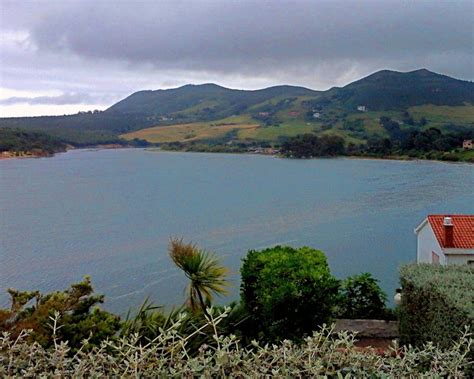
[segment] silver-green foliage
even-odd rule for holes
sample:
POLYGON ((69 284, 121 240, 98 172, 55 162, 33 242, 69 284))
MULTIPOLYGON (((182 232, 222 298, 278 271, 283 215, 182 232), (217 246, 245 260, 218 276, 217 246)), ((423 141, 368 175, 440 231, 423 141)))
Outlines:
MULTIPOLYGON (((212 309, 208 309, 206 326, 214 330, 215 346, 202 345, 197 354, 191 354, 186 347, 194 335, 181 336, 177 331, 182 318, 178 318, 168 329, 162 329, 157 337, 146 343, 139 343, 141 337, 136 334, 102 342, 101 346, 89 350, 85 348, 71 354, 68 344, 55 339, 53 348, 45 349, 38 344, 27 342, 27 332, 23 332, 18 338, 12 339, 6 332, 0 339, 0 376, 31 377, 97 377, 101 376, 148 377, 203 377, 207 378, 222 377, 331 377, 335 378, 366 377, 453 377, 460 378, 466 376, 464 370, 471 363, 466 360, 474 341, 467 332, 448 350, 442 350, 432 344, 428 344, 422 348, 396 347, 384 353, 354 347, 354 335, 343 333, 334 334, 332 329, 324 326, 310 337, 305 338, 302 344, 298 345, 286 340, 276 345, 261 345, 256 342, 250 348, 242 348, 235 336, 221 336, 217 334, 217 327, 229 310, 217 316, 212 309)), ((57 318, 52 318, 53 335, 56 335, 57 318)), ((202 332, 196 329, 195 334, 202 332)))
POLYGON ((403 290, 402 295, 402 303, 400 309, 400 330, 402 342, 420 345, 429 341, 446 348, 450 346, 453 340, 457 339, 467 325, 472 331, 474 327, 474 267, 466 265, 444 266, 428 264, 410 264, 402 267, 400 271, 401 282, 403 290))

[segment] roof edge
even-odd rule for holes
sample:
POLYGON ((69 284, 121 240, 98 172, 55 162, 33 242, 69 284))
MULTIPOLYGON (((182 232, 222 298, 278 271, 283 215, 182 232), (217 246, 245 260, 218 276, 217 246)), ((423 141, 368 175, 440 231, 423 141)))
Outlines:
POLYGON ((429 216, 425 217, 423 221, 414 229, 414 233, 417 234, 418 234, 421 229, 428 223, 428 217, 429 216))

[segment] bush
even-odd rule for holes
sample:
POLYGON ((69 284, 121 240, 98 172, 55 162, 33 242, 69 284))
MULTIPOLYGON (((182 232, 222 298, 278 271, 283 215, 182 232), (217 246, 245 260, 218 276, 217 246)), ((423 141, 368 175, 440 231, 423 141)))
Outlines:
POLYGON ((145 345, 159 337, 162 333, 173 325, 174 331, 182 337, 186 339, 186 347, 188 354, 195 355, 203 344, 212 348, 217 347, 214 335, 216 333, 223 336, 236 335, 242 343, 249 344, 252 342, 244 335, 242 335, 242 325, 247 317, 240 303, 233 302, 227 307, 217 307, 213 308, 213 315, 220 321, 215 325, 216 331, 209 324, 205 312, 194 313, 187 307, 174 308, 168 313, 164 313, 162 307, 154 306, 147 298, 136 314, 133 315, 129 312, 126 318, 122 323, 119 337, 125 337, 136 336, 136 343, 145 345))
POLYGON ((61 338, 69 341, 69 347, 74 349, 81 345, 83 339, 88 338, 89 344, 99 345, 101 341, 114 335, 120 327, 119 317, 95 307, 104 300, 104 295, 95 295, 89 276, 81 282, 73 285, 65 291, 58 291, 43 295, 39 291, 23 292, 11 289, 7 290, 11 296, 12 305, 10 310, 0 310, 0 332, 8 332, 14 337, 18 336, 25 330, 31 330, 29 338, 45 347, 53 346, 54 338, 61 338), (53 336, 50 325, 50 317, 56 313, 60 316, 60 325, 57 325, 57 334, 53 336), (34 298, 34 304, 28 306, 34 298))
POLYGON ((297 338, 309 334, 319 326, 330 320, 337 299, 338 287, 338 282, 331 274, 324 253, 308 247, 296 248, 277 246, 260 251, 251 250, 244 259, 241 271, 242 280, 241 289, 242 302, 251 316, 255 336, 264 340, 274 341, 297 338))
MULTIPOLYGON (((140 336, 133 334, 116 339, 103 341, 100 347, 95 347, 90 350, 80 349, 72 356, 67 341, 58 341, 51 349, 46 349, 37 344, 27 343, 27 333, 22 333, 16 340, 7 334, 0 337, 0 377, 181 377, 186 378, 253 377, 329 377, 333 378, 362 377, 414 377, 419 378, 445 377, 466 378, 465 370, 468 365, 467 354, 474 341, 465 334, 450 350, 442 350, 432 345, 428 345, 422 349, 396 347, 384 353, 369 349, 362 351, 354 346, 354 336, 345 332, 334 334, 331 328, 323 328, 305 339, 300 346, 287 340, 277 345, 261 345, 255 342, 250 348, 242 348, 234 336, 225 337, 211 331, 216 347, 202 345, 196 354, 189 353, 188 342, 193 336, 182 336, 178 331, 181 321, 179 317, 170 327, 166 328, 153 340, 145 344, 138 343, 140 336)), ((213 310, 209 310, 207 322, 195 334, 206 328, 214 332, 226 314, 215 316, 213 310)), ((60 320, 54 318, 51 324, 61 324, 60 320)))
POLYGON ((385 307, 385 303, 387 299, 386 295, 379 286, 377 280, 372 277, 370 273, 364 273, 349 277, 342 282, 341 287, 341 294, 339 302, 340 311, 337 317, 352 319, 384 319, 388 316, 388 312, 385 307))
POLYGON ((400 307, 400 333, 402 343, 407 343, 419 346, 429 341, 447 349, 460 336, 466 325, 473 331, 474 323, 474 268, 466 265, 462 266, 445 266, 426 264, 411 264, 402 267, 400 272, 402 288, 402 303, 400 307))

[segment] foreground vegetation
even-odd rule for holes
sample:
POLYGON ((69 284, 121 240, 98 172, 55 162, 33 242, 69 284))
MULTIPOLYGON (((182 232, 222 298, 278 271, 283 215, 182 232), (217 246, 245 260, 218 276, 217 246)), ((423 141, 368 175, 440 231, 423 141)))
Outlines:
MULTIPOLYGON (((434 341, 441 346, 450 347, 451 341, 458 338, 463 327, 467 326, 474 331, 474 270, 468 266, 444 266, 427 264, 413 265, 402 266, 400 273, 403 290, 403 304, 400 315, 400 329, 402 341, 408 344, 421 345, 430 341, 434 341)), ((474 349, 470 358, 474 359, 474 349)))
POLYGON ((169 250, 170 258, 189 280, 185 304, 168 313, 146 301, 138 311, 131 313, 122 321, 116 316, 97 307, 105 298, 100 295, 94 295, 89 277, 65 290, 44 295, 39 292, 22 292, 10 289, 12 304, 10 309, 0 310, 0 376, 93 376, 97 375, 172 376, 187 377, 266 376, 270 375, 280 377, 325 375, 331 377, 429 377, 438 376, 467 377, 472 374, 474 340, 469 332, 473 326, 472 303, 473 268, 433 269, 427 265, 405 267, 402 271, 403 301, 400 310, 402 326, 402 347, 395 342, 390 349, 356 348, 356 335, 343 332, 335 334, 330 326, 335 318, 372 318, 393 319, 396 314, 385 306, 386 296, 369 273, 356 275, 340 281, 332 276, 323 252, 307 247, 297 249, 279 246, 258 251, 249 251, 242 265, 241 301, 226 307, 212 307, 213 297, 227 293, 226 268, 221 266, 216 256, 180 239, 172 239, 169 250), (442 299, 453 291, 453 299, 442 299))
MULTIPOLYGON (((287 341, 274 345, 264 345, 254 342, 251 347, 242 348, 234 335, 222 336, 217 333, 217 327, 225 318, 227 311, 216 317, 210 308, 204 325, 188 336, 179 333, 180 319, 160 332, 155 338, 139 344, 139 336, 133 334, 112 340, 105 340, 98 346, 89 349, 86 341, 75 353, 71 352, 67 343, 56 340, 53 348, 45 349, 36 343, 27 343, 27 332, 14 339, 7 334, 0 338, 0 375, 28 377, 42 376, 69 377, 123 376, 146 377, 178 377, 182 378, 205 377, 209 378, 240 377, 357 377, 362 378, 385 377, 451 377, 460 378, 467 377, 466 370, 471 363, 466 357, 474 342, 468 335, 464 335, 448 350, 442 350, 430 344, 421 349, 409 347, 394 347, 382 354, 370 349, 361 350, 355 347, 354 335, 344 333, 334 334, 330 328, 323 327, 298 344, 287 341), (197 334, 202 333, 205 328, 210 329, 214 345, 201 345, 198 351, 189 350, 188 346, 191 339, 197 334)), ((53 336, 60 319, 52 316, 53 336)))

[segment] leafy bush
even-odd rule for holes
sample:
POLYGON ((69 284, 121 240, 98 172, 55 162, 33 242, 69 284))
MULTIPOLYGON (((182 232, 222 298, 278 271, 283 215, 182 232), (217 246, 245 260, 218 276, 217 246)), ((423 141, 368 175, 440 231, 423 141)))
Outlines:
POLYGON ((324 253, 308 247, 296 248, 277 246, 260 251, 251 250, 244 259, 241 271, 242 282, 241 287, 241 298, 250 315, 256 337, 272 341, 288 338, 299 338, 312 332, 318 326, 330 320, 337 297, 338 289, 338 282, 331 274, 324 253))
POLYGON ((383 319, 388 316, 388 312, 385 307, 385 303, 387 299, 386 295, 379 286, 376 279, 372 277, 370 273, 364 273, 349 277, 342 282, 339 303, 340 311, 337 317, 352 319, 383 319))
MULTIPOLYGON (((103 341, 100 346, 89 350, 81 347, 72 355, 67 341, 55 340, 53 348, 47 349, 36 343, 28 343, 26 331, 15 339, 7 333, 0 337, 0 377, 8 377, 146 377, 181 377, 186 378, 203 377, 207 378, 228 377, 335 377, 339 378, 360 377, 415 377, 419 378, 446 377, 467 378, 465 370, 468 365, 467 355, 473 343, 473 339, 465 333, 450 350, 442 350, 430 344, 420 349, 410 347, 394 348, 382 354, 371 349, 360 350, 354 346, 354 336, 345 332, 334 334, 331 328, 324 327, 305 339, 300 346, 287 340, 277 345, 261 345, 256 342, 249 348, 242 348, 234 336, 223 337, 216 332, 218 324, 225 318, 227 312, 215 317, 213 310, 209 309, 206 323, 192 335, 182 336, 178 331, 181 321, 180 317, 153 340, 142 344, 139 335, 133 334, 116 339, 103 341), (206 328, 213 331, 214 347, 202 345, 196 354, 190 354, 187 342, 206 328)), ((56 316, 50 322, 54 325, 62 323, 56 316)))
POLYGON ((246 335, 242 335, 242 323, 247 318, 247 314, 244 310, 241 304, 233 302, 227 307, 217 307, 213 308, 213 315, 219 318, 219 322, 215 325, 216 331, 209 324, 205 312, 200 312, 196 313, 184 306, 176 309, 173 308, 168 314, 164 313, 161 307, 155 306, 146 299, 136 314, 132 315, 129 313, 126 318, 121 324, 120 337, 137 336, 136 342, 145 345, 156 338, 161 335, 163 331, 174 325, 176 331, 182 338, 186 338, 187 343, 186 347, 189 354, 196 354, 203 344, 210 347, 217 347, 214 335, 216 333, 223 336, 236 335, 243 343, 247 345, 251 342, 246 335), (220 317, 223 313, 227 317, 220 317))
POLYGON ((462 266, 445 266, 426 264, 411 264, 402 267, 400 272, 402 288, 402 303, 400 307, 400 326, 401 342, 416 345, 420 345, 430 341, 442 347, 447 348, 458 338, 466 325, 473 331, 474 323, 474 268, 466 265, 462 266))
POLYGON ((54 338, 61 338, 69 341, 69 347, 74 349, 80 345, 83 339, 88 338, 90 344, 99 345, 101 341, 114 335, 118 329, 120 324, 119 317, 95 307, 98 303, 103 303, 104 295, 93 295, 93 288, 89 277, 86 277, 82 282, 71 285, 70 289, 63 291, 57 291, 43 296, 39 291, 23 292, 11 289, 8 290, 12 299, 11 310, 0 310, 0 331, 7 331, 14 337, 18 336, 25 330, 31 330, 29 338, 45 347, 53 346, 54 338), (60 316, 60 325, 57 325, 57 332, 55 336, 51 333, 50 318, 55 312, 60 316), (36 303, 28 306, 34 298, 36 303))

